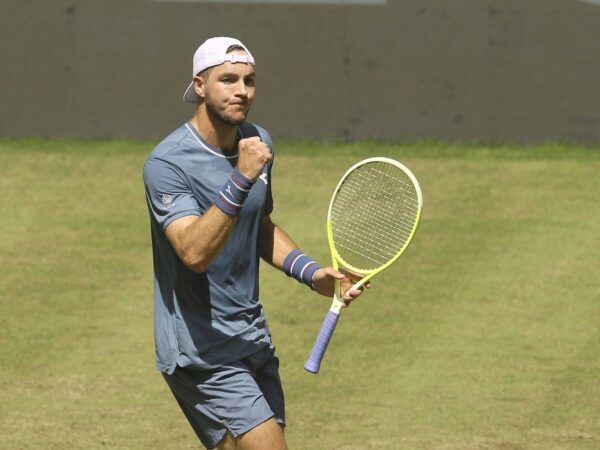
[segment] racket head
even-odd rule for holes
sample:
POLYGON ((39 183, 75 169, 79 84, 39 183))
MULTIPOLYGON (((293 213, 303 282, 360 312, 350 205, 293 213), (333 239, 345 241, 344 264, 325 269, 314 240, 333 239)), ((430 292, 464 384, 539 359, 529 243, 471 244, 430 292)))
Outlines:
POLYGON ((414 174, 403 164, 390 158, 382 157, 372 157, 359 162, 349 168, 339 182, 331 198, 327 218, 327 235, 334 266, 337 270, 339 266, 365 276, 355 287, 365 283, 376 274, 393 264, 404 252, 414 237, 420 221, 423 204, 423 195, 419 184, 414 174))
MULTIPOLYGON (((420 221, 423 199, 421 190, 417 179, 407 167, 393 159, 381 157, 374 157, 362 161, 351 167, 338 183, 331 200, 327 218, 327 229, 328 241, 333 261, 333 267, 338 271, 340 266, 364 276, 352 289, 357 289, 373 276, 393 264, 406 249, 412 240, 420 221)), ((338 299, 339 281, 336 279, 336 293, 331 307, 322 325, 310 355, 304 367, 308 371, 315 374, 319 371, 322 360, 339 319, 342 302, 338 299)))

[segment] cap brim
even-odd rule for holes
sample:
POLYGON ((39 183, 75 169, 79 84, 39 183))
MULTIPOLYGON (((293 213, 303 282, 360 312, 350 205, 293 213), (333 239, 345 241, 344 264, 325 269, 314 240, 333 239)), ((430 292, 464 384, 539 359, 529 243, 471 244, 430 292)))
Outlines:
POLYGON ((192 82, 188 87, 184 93, 183 98, 184 102, 192 103, 196 104, 198 100, 198 97, 195 91, 194 86, 194 82, 192 82))

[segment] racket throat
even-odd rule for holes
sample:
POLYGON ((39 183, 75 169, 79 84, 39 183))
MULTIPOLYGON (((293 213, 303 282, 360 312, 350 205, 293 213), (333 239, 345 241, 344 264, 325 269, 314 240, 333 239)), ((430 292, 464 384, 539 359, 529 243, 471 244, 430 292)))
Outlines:
POLYGON ((330 308, 330 311, 335 314, 339 315, 343 306, 343 302, 339 299, 337 292, 334 296, 332 304, 330 308))
POLYGON ((330 312, 335 313, 333 314, 339 315, 343 306, 343 301, 340 300, 341 296, 341 281, 336 279, 335 282, 334 289, 334 293, 331 306, 330 308, 330 312))

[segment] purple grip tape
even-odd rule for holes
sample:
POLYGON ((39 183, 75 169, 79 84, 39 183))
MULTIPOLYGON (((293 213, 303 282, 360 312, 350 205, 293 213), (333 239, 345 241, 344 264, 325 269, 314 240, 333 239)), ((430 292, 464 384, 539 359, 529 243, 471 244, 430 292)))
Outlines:
POLYGON ((305 364, 304 369, 314 374, 318 373, 322 360, 338 321, 339 317, 339 313, 337 314, 330 310, 327 314, 320 330, 309 358, 305 364))

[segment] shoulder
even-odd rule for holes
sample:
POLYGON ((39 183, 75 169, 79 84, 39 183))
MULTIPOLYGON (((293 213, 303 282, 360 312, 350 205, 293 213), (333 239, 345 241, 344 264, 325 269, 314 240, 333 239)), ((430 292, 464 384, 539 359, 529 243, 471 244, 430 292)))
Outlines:
POLYGON ((186 125, 182 125, 157 144, 148 156, 144 164, 143 170, 144 178, 152 176, 166 175, 173 172, 182 172, 185 166, 185 155, 189 148, 193 147, 194 143, 190 136, 190 132, 186 125))
POLYGON ((186 123, 175 130, 156 145, 147 158, 146 164, 153 163, 168 163, 178 165, 185 162, 190 153, 195 153, 200 147, 200 142, 193 134, 190 123, 186 123))
POLYGON ((156 158, 162 158, 183 148, 189 147, 194 142, 190 140, 191 134, 187 123, 172 132, 155 146, 154 150, 149 154, 149 159, 156 158))

